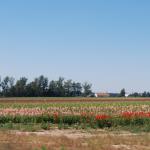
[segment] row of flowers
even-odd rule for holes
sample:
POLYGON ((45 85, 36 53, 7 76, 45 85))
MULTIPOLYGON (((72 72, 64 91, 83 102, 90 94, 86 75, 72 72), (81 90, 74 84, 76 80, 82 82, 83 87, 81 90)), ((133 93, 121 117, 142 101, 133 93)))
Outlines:
POLYGON ((133 125, 150 125, 150 112, 123 112, 119 115, 113 115, 99 114, 95 114, 92 112, 88 113, 84 112, 79 115, 65 114, 61 114, 58 112, 54 112, 51 114, 38 114, 34 115, 31 113, 33 115, 25 114, 26 115, 19 114, 17 113, 16 115, 6 114, 5 115, 3 114, 0 115, 0 125, 2 125, 6 123, 23 123, 27 124, 38 123, 42 124, 45 123, 58 125, 63 124, 72 125, 76 125, 78 126, 83 124, 89 126, 93 128, 97 127, 102 128, 107 127, 111 127, 133 125))
POLYGON ((150 105, 146 103, 137 104, 133 104, 127 105, 123 103, 119 104, 106 104, 100 103, 102 104, 97 104, 91 103, 93 104, 84 104, 86 105, 80 104, 67 104, 69 105, 57 104, 56 106, 51 104, 36 104, 28 105, 30 104, 25 105, 21 104, 2 105, 1 103, 0 108, 0 114, 4 113, 17 114, 15 113, 24 114, 32 114, 33 112, 33 115, 40 114, 45 114, 49 113, 58 112, 64 114, 80 115, 83 112, 87 112, 85 113, 92 112, 95 114, 107 114, 107 115, 111 114, 115 115, 119 115, 123 112, 129 111, 130 112, 141 112, 139 111, 146 112, 150 112, 150 105))
POLYGON ((146 117, 150 118, 150 111, 147 112, 143 111, 123 111, 119 113, 110 113, 110 114, 103 112, 104 113, 100 113, 92 111, 77 112, 73 112, 65 111, 67 112, 61 111, 61 107, 59 111, 56 111, 48 109, 32 108, 19 108, 21 109, 15 108, 6 108, 2 109, 1 107, 0 112, 0 116, 8 116, 6 115, 13 116, 19 115, 22 116, 32 116, 49 115, 54 115, 56 118, 59 115, 77 115, 83 117, 95 117, 97 121, 98 120, 112 118, 117 116, 125 118, 142 117, 146 117))
POLYGON ((150 112, 138 111, 128 111, 120 112, 122 113, 115 115, 117 114, 113 114, 109 115, 104 113, 98 114, 94 112, 87 112, 75 113, 71 112, 73 113, 61 112, 62 111, 55 112, 47 110, 36 108, 23 108, 19 109, 15 108, 8 108, 4 109, 0 109, 0 116, 14 116, 18 115, 23 116, 32 116, 49 115, 53 115, 54 117, 58 117, 59 115, 63 116, 61 115, 72 115, 76 116, 75 115, 83 117, 95 117, 97 121, 98 120, 101 120, 115 117, 117 116, 125 118, 141 117, 145 117, 150 118, 150 112))
POLYGON ((116 116, 107 115, 103 114, 99 114, 95 116, 95 119, 98 120, 104 120, 109 119, 115 117, 121 117, 126 119, 139 118, 150 118, 150 112, 141 112, 143 111, 137 112, 131 112, 127 111, 129 112, 122 112, 120 115, 116 116))

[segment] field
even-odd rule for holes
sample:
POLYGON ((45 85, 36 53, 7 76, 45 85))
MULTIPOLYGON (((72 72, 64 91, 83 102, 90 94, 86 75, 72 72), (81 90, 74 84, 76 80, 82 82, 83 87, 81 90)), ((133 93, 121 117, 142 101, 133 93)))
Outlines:
POLYGON ((150 100, 149 96, 148 98, 92 98, 88 97, 90 98, 78 97, 80 98, 72 97, 51 97, 53 98, 46 97, 42 98, 44 97, 36 97, 38 98, 33 97, 29 97, 25 98, 27 97, 18 98, 14 97, 15 98, 10 97, 12 98, 0 98, 0 103, 65 103, 70 102, 68 103, 84 102, 93 102, 91 103, 96 102, 129 102, 127 101, 132 102, 130 101, 137 102, 150 101, 150 100))
POLYGON ((149 148, 150 132, 150 98, 0 98, 0 150, 5 150, 10 149, 15 150, 19 150, 21 145, 23 145, 21 149, 24 150, 58 150, 74 150, 78 149, 97 150, 103 149, 102 150, 110 149, 114 150, 119 149, 138 149, 140 150, 149 148))

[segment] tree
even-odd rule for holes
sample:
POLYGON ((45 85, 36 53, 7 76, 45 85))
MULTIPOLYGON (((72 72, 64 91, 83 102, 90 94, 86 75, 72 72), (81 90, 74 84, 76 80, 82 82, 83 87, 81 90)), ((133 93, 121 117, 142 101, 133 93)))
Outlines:
POLYGON ((131 94, 130 93, 129 97, 140 97, 141 95, 139 93, 135 92, 131 94))
POLYGON ((68 80, 64 82, 64 83, 65 96, 69 96, 67 97, 72 96, 72 80, 68 80))
POLYGON ((74 82, 72 84, 72 93, 71 91, 72 94, 70 95, 75 96, 81 96, 82 92, 82 88, 81 83, 77 82, 78 83, 74 82))
POLYGON ((37 82, 36 80, 38 91, 37 95, 40 96, 47 96, 48 88, 48 78, 47 78, 42 75, 38 78, 37 77, 37 82))
POLYGON ((26 93, 26 87, 27 81, 28 79, 24 77, 22 77, 16 82, 15 89, 15 96, 17 96, 21 97, 26 96, 27 91, 26 93))
POLYGON ((150 92, 147 92, 147 97, 150 97, 150 92))
POLYGON ((0 96, 2 96, 6 97, 10 96, 15 97, 13 96, 20 97, 27 96, 31 97, 35 97, 42 96, 40 97, 49 96, 61 97, 68 96, 66 97, 73 96, 71 97, 80 96, 90 96, 92 93, 91 87, 92 85, 86 82, 82 85, 81 83, 72 81, 73 80, 66 80, 62 77, 59 77, 59 79, 55 81, 53 79, 49 84, 48 78, 47 78, 42 75, 36 78, 32 81, 28 83, 26 82, 29 80, 25 77, 21 77, 18 81, 17 79, 16 84, 14 81, 16 80, 12 77, 10 77, 6 76, 1 82, 1 77, 0 80, 0 96))
MULTIPOLYGON (((75 96, 81 96, 82 92, 82 87, 81 83, 77 82, 76 84, 75 82, 75 96)), ((90 90, 89 93, 92 93, 91 88, 90 86, 89 90, 90 90)), ((89 85, 91 86, 93 85, 89 85)))
POLYGON ((125 92, 126 94, 124 87, 120 92, 120 97, 125 97, 125 92))
POLYGON ((49 85, 48 94, 48 96, 52 96, 50 97, 54 96, 54 97, 58 95, 57 88, 57 82, 53 80, 52 80, 49 85))
POLYGON ((58 81, 56 82, 57 84, 57 88, 58 96, 61 97, 65 96, 64 82, 64 78, 63 77, 59 77, 58 81))
POLYGON ((1 83, 1 75, 0 78, 0 97, 2 94, 1 83))
POLYGON ((6 76, 1 83, 2 91, 2 95, 5 96, 10 96, 13 94, 11 94, 14 83, 14 79, 15 78, 6 76))
POLYGON ((142 97, 150 97, 150 93, 145 91, 142 93, 142 97))
POLYGON ((34 81, 29 83, 28 83, 26 87, 26 96, 33 97, 37 96, 36 93, 36 86, 34 81))
POLYGON ((90 84, 86 82, 82 85, 83 89, 83 96, 85 96, 85 97, 90 95, 91 93, 92 95, 92 89, 91 91, 92 84, 90 84))
POLYGON ((34 79, 34 81, 28 84, 27 87, 27 92, 28 90, 27 95, 30 96, 37 96, 35 97, 40 96, 42 97, 43 96, 47 96, 48 92, 48 78, 47 78, 42 75, 39 77, 34 79))

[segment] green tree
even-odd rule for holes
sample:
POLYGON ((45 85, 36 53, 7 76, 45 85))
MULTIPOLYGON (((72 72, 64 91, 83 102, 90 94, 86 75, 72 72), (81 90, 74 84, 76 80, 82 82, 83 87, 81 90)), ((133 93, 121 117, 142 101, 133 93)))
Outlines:
MULTIPOLYGON (((81 83, 77 82, 75 85, 76 88, 75 89, 76 92, 74 93, 76 93, 75 96, 81 96, 82 92, 82 87, 81 83)), ((89 91, 90 90, 89 92, 92 93, 91 88, 90 86, 89 91)), ((91 86, 93 85, 89 85, 91 86)))
POLYGON ((57 82, 57 89, 58 95, 57 96, 61 97, 65 96, 65 92, 64 83, 64 78, 63 77, 59 77, 58 81, 57 82))
POLYGON ((125 93, 126 94, 124 87, 120 92, 120 97, 125 97, 125 93))
POLYGON ((14 80, 16 80, 12 77, 10 77, 6 76, 1 83, 2 91, 2 95, 5 96, 12 96, 11 92, 11 88, 12 89, 14 85, 14 80))
POLYGON ((150 97, 150 93, 145 91, 142 93, 142 97, 150 97))
POLYGON ((0 96, 2 96, 2 92, 1 83, 1 75, 0 77, 0 96))
POLYGON ((19 80, 18 79, 14 88, 15 90, 15 96, 17 96, 21 97, 26 96, 27 90, 26 92, 26 87, 27 81, 28 79, 24 77, 21 77, 19 80))
POLYGON ((92 89, 91 91, 92 84, 90 84, 86 82, 82 85, 83 89, 83 96, 85 96, 85 97, 90 95, 91 93, 92 95, 92 89))
POLYGON ((57 82, 53 80, 51 81, 50 82, 48 92, 48 96, 55 97, 58 95, 57 88, 57 82))
POLYGON ((34 81, 29 83, 28 83, 26 87, 26 96, 33 97, 37 96, 36 93, 37 93, 36 88, 37 90, 36 85, 34 81))
POLYGON ((42 96, 40 97, 45 96, 47 96, 48 90, 48 78, 47 78, 42 75, 37 78, 35 78, 33 82, 29 83, 27 87, 28 91, 30 90, 30 92, 29 93, 34 96, 42 96))
POLYGON ((82 88, 81 83, 77 82, 78 83, 74 82, 72 84, 72 93, 71 91, 72 94, 70 95, 75 96, 81 96, 82 92, 82 88))
POLYGON ((6 96, 4 97, 10 96, 22 97, 24 96, 35 97, 42 96, 40 97, 47 96, 53 96, 57 97, 72 96, 89 96, 92 92, 91 87, 92 85, 85 82, 82 86, 82 84, 78 82, 74 82, 71 80, 69 80, 65 81, 63 77, 59 77, 59 79, 55 81, 53 79, 49 84, 48 78, 47 78, 42 75, 36 78, 32 81, 28 83, 27 84, 28 79, 25 77, 21 77, 18 81, 17 79, 16 84, 14 81, 16 80, 12 77, 10 77, 6 76, 1 82, 1 77, 0 80, 0 96, 6 96), (83 93, 82 91, 83 89, 83 93))
POLYGON ((131 94, 130 93, 129 97, 141 97, 141 95, 139 93, 135 92, 131 94))
POLYGON ((65 96, 70 97, 68 96, 73 96, 71 95, 72 93, 72 80, 68 80, 64 82, 64 84, 65 96))
POLYGON ((36 82, 38 90, 36 91, 38 91, 37 95, 40 96, 47 96, 48 88, 48 78, 47 78, 42 75, 38 78, 37 79, 36 81, 38 82, 36 82))

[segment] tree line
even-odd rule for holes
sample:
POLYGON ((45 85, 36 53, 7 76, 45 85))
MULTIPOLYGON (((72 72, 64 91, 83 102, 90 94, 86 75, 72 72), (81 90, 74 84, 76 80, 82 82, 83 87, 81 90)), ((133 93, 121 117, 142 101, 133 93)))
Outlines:
POLYGON ((92 84, 91 84, 87 82, 83 83, 77 82, 70 80, 66 80, 62 77, 58 77, 60 78, 57 80, 51 80, 50 82, 48 78, 42 75, 29 82, 28 83, 28 79, 25 77, 21 77, 19 80, 15 81, 16 80, 12 77, 7 76, 2 80, 0 77, 0 96, 3 97, 67 97, 86 96, 84 97, 91 95, 92 93, 92 89, 91 91, 92 84))
POLYGON ((129 97, 150 97, 150 92, 143 91, 145 92, 141 93, 135 92, 129 95, 129 97))
MULTIPOLYGON (((145 91, 142 93, 135 92, 128 95, 128 97, 150 97, 150 92, 145 91)), ((119 93, 118 96, 123 97, 125 97, 126 92, 125 89, 123 89, 120 91, 120 95, 119 93)))

